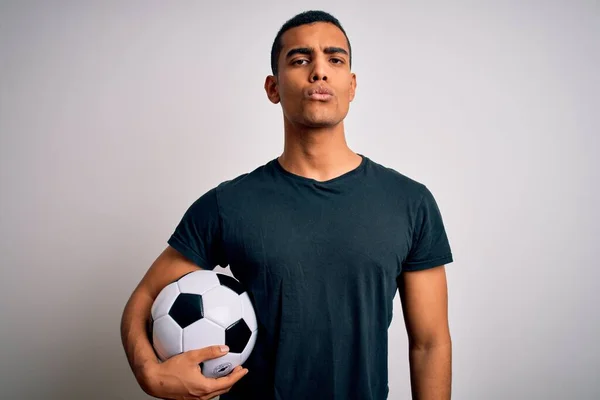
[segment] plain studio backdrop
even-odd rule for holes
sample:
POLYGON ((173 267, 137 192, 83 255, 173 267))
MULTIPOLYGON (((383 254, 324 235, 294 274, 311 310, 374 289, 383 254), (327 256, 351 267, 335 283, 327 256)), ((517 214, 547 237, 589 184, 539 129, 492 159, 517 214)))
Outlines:
MULTIPOLYGON (((351 40, 358 90, 345 124, 350 148, 429 186, 439 204, 456 260, 448 267, 450 324, 454 347, 453 399, 600 399, 599 229, 600 9, 597 1, 369 2, 331 1, 286 2, 128 1, 3 1, 0 7, 0 265, 0 396, 4 399, 146 399, 129 370, 120 340, 119 323, 124 304, 192 201, 216 184, 249 171, 281 154, 283 142, 282 110, 268 101, 262 86, 269 69, 270 46, 278 29, 289 17, 308 9, 324 9, 340 19, 351 40)), ((394 319, 389 331, 390 399, 410 399, 407 339, 397 296, 394 319)))

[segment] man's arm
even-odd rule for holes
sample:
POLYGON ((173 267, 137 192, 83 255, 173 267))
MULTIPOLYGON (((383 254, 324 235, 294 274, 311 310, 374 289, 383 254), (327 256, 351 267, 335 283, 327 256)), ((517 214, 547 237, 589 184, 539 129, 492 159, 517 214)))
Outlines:
POLYGON ((121 336, 126 355, 133 373, 144 390, 148 389, 145 373, 150 365, 159 363, 157 358, 150 342, 147 338, 147 322, 150 315, 150 310, 154 300, 163 287, 187 273, 199 268, 185 259, 171 247, 167 247, 152 265, 137 286, 128 301, 123 312, 121 323, 121 336))
POLYGON ((447 304, 447 284, 445 270, 445 265, 419 271, 404 271, 398 279, 398 286, 405 324, 409 340, 409 356, 412 396, 414 400, 447 400, 451 398, 452 347, 448 321, 447 304))
POLYGON ((228 350, 222 351, 219 346, 213 346, 202 349, 190 351, 175 356, 163 363, 159 362, 147 334, 146 328, 152 305, 159 292, 168 284, 185 274, 200 269, 169 245, 154 262, 136 287, 125 306, 121 321, 121 333, 122 343, 130 366, 141 388, 151 396, 168 399, 193 398, 208 399, 227 392, 233 384, 243 377, 247 370, 238 366, 232 373, 225 377, 214 379, 205 378, 197 365, 202 361, 224 355, 228 350))

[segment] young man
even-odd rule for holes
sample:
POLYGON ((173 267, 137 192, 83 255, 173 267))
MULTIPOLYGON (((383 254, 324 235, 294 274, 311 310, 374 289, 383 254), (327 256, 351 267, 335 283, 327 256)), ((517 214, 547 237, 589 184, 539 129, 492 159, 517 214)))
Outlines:
POLYGON ((451 378, 451 342, 448 324, 445 265, 453 260, 438 206, 426 186, 350 150, 346 143, 343 122, 356 91, 356 77, 351 71, 351 47, 345 32, 333 15, 313 10, 294 17, 283 26, 274 41, 271 59, 273 75, 266 78, 265 89, 270 102, 281 105, 284 119, 285 143, 282 155, 251 172, 221 184, 202 195, 186 212, 164 250, 146 273, 126 305, 122 321, 123 344, 133 371, 143 390, 156 397, 171 399, 208 399, 218 395, 228 399, 385 399, 388 394, 388 329, 392 316, 392 300, 399 289, 410 348, 411 387, 415 399, 450 399, 451 378), (164 285, 197 268, 211 269, 217 265, 228 266, 251 294, 259 323, 259 336, 249 360, 225 378, 208 379, 201 374, 198 363, 223 354, 218 346, 187 352, 159 364, 146 335, 145 326, 153 300, 164 285))

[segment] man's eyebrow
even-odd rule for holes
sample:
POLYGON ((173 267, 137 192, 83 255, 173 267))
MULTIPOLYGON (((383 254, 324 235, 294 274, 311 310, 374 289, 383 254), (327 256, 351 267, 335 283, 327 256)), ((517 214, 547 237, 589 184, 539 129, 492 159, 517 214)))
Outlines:
POLYGON ((344 48, 336 47, 328 47, 323 51, 327 54, 332 54, 341 53, 347 55, 348 55, 348 53, 344 48))
MULTIPOLYGON (((286 55, 286 59, 291 57, 296 54, 310 55, 314 52, 314 48, 308 47, 297 47, 299 48, 294 48, 288 51, 286 55)), ((348 52, 344 48, 331 46, 324 49, 324 54, 335 54, 339 53, 343 54, 348 55, 348 52)))
POLYGON ((286 55, 286 59, 291 57, 296 54, 300 54, 309 55, 313 53, 314 49, 309 47, 301 47, 297 48, 294 48, 288 51, 286 55))

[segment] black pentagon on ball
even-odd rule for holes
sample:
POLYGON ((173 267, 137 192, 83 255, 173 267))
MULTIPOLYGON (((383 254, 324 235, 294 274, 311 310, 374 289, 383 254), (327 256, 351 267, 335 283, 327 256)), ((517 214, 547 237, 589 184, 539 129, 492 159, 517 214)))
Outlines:
POLYGON ((239 281, 232 277, 228 275, 217 273, 217 276, 221 285, 227 287, 235 292, 239 295, 245 292, 245 290, 239 281))
POLYGON ((242 353, 246 346, 251 336, 251 331, 244 320, 240 319, 228 327, 225 332, 225 344, 230 348, 230 352, 237 353, 242 353))
POLYGON ((204 317, 203 312, 203 304, 201 295, 187 293, 183 293, 178 295, 178 296, 174 303, 169 310, 169 314, 181 328, 184 328, 204 317))

